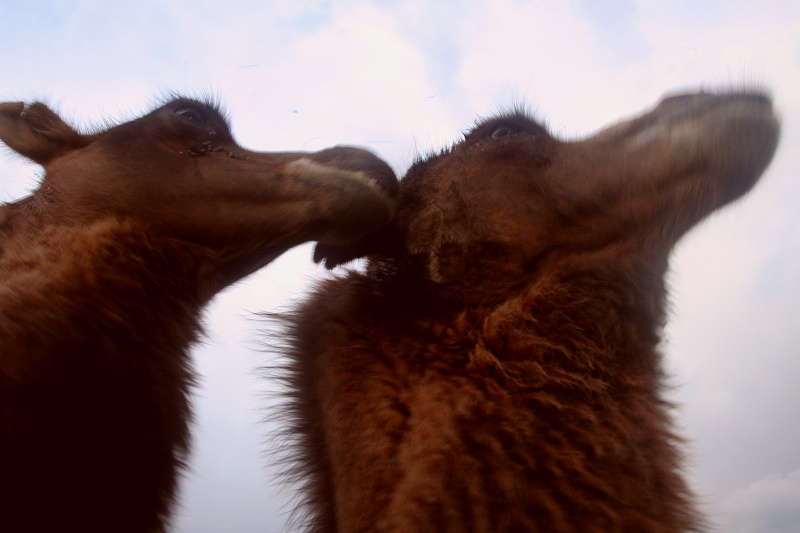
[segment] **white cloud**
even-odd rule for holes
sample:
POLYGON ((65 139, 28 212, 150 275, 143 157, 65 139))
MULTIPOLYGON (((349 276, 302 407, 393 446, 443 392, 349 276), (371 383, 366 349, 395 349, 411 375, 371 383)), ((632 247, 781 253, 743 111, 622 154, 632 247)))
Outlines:
MULTIPOLYGON (((330 24, 286 47, 285 54, 263 77, 272 89, 265 102, 275 99, 283 103, 282 108, 296 113, 293 129, 307 128, 311 122, 321 135, 305 144, 315 148, 328 145, 341 137, 341 132, 355 129, 380 138, 392 133, 378 128, 374 117, 387 115, 393 128, 400 126, 405 134, 413 128, 437 122, 437 117, 415 112, 409 116, 406 111, 420 108, 432 91, 426 80, 424 55, 400 35, 392 18, 377 8, 367 4, 362 4, 348 10, 335 9, 330 24)), ((274 133, 283 143, 292 142, 292 128, 274 133)))
MULTIPOLYGON (((663 92, 679 87, 753 81, 771 86, 783 116, 784 137, 773 166, 751 195, 690 235, 673 260, 674 311, 666 351, 685 405, 678 415, 693 443, 695 459, 691 474, 701 492, 725 501, 710 508, 712 516, 728 516, 719 522, 766 533, 770 517, 798 519, 788 495, 796 496, 798 473, 769 476, 765 473, 793 471, 800 462, 800 424, 790 406, 797 405, 800 281, 800 220, 796 208, 800 185, 800 90, 800 4, 787 0, 719 4, 686 0, 667 3, 613 1, 607 3, 530 1, 402 2, 337 1, 237 2, 144 0, 131 7, 84 2, 61 3, 57 12, 36 10, 31 2, 0 6, 0 46, 0 95, 3 100, 48 96, 82 125, 98 122, 101 115, 130 116, 148 105, 159 90, 219 91, 232 112, 234 133, 249 149, 315 149, 340 142, 370 146, 401 171, 417 152, 452 143, 474 118, 520 99, 531 102, 561 135, 580 135, 653 105, 663 92)), ((211 337, 195 354, 204 385, 198 392, 197 447, 177 531, 280 530, 284 491, 271 492, 261 456, 264 427, 258 423, 258 392, 269 386, 251 373, 271 356, 251 350, 256 328, 247 313, 284 305, 322 273, 309 264, 309 247, 285 255, 267 269, 222 295, 207 314, 211 337)), ((16 198, 34 185, 36 169, 3 160, 0 164, 0 199, 16 198)))
POLYGON ((725 531, 733 533, 796 533, 798 524, 800 524, 800 469, 787 473, 772 473, 744 488, 738 490, 722 504, 722 510, 724 514, 718 517, 725 531))

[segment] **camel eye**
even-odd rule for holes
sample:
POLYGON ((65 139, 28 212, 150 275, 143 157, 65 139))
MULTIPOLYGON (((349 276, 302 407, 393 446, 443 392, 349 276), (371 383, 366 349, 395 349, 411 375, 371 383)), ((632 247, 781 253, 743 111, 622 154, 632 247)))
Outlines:
POLYGON ((180 107, 175 110, 175 114, 187 120, 191 121, 202 122, 203 116, 200 110, 193 106, 187 106, 189 105, 180 107))
POLYGON ((514 135, 515 131, 512 127, 505 125, 498 126, 491 132, 490 137, 493 139, 497 139, 514 135))

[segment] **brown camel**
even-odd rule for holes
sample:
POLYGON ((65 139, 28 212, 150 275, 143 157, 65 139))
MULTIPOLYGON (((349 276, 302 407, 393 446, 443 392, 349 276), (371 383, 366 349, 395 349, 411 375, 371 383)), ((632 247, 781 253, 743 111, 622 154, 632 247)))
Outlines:
MULTIPOLYGON (((288 319, 291 334, 286 379, 290 386, 294 466, 290 471, 304 483, 307 530, 328 533, 599 532, 682 532, 704 527, 681 473, 680 439, 674 434, 658 345, 665 318, 665 274, 671 249, 683 234, 711 212, 748 192, 766 168, 776 147, 780 129, 768 97, 756 92, 701 93, 667 97, 651 111, 573 143, 555 139, 542 124, 518 111, 481 122, 452 148, 413 165, 401 182, 396 220, 373 245, 366 274, 353 273, 324 283, 288 319)), ((338 263, 335 245, 325 256, 338 263)))
POLYGON ((179 472, 188 454, 189 393, 193 380, 187 351, 200 335, 200 312, 217 292, 265 265, 291 247, 312 239, 341 246, 385 225, 392 217, 396 182, 391 168, 371 154, 354 148, 338 147, 315 153, 256 153, 236 145, 226 120, 214 105, 179 97, 139 119, 89 135, 78 133, 43 104, 0 103, 0 139, 11 149, 43 166, 46 172, 38 189, 28 197, 0 207, 0 527, 9 533, 26 531, 137 532, 162 531, 166 526, 179 472))

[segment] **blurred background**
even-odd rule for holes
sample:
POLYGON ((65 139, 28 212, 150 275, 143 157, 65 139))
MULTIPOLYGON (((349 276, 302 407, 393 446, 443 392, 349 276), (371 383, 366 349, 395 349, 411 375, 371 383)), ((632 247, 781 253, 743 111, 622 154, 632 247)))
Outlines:
MULTIPOLYGON (((760 184, 745 199, 715 215, 683 240, 673 257, 670 277, 672 310, 663 343, 679 428, 688 439, 687 474, 713 524, 724 532, 787 533, 800 531, 800 238, 800 4, 794 0, 730 1, 679 0, 465 1, 378 0, 210 1, 205 0, 0 2, 0 101, 44 99, 84 131, 129 119, 152 108, 165 94, 214 95, 225 103, 238 142, 254 150, 314 150, 340 143, 369 147, 402 174, 415 158, 458 140, 476 119, 523 101, 563 139, 579 138, 620 118, 651 108, 664 93, 682 89, 751 85, 768 87, 782 116, 783 137, 774 161, 760 184)), ((261 422, 279 385, 259 377, 259 369, 279 357, 259 340, 266 330, 254 313, 286 309, 327 272, 311 263, 311 245, 301 246, 219 296, 206 314, 207 336, 193 353, 201 383, 196 391, 193 453, 173 522, 176 533, 275 532, 284 529, 293 496, 292 487, 279 482, 269 460, 269 437, 277 427, 261 422)), ((4 149, 0 162, 0 201, 13 201, 35 188, 41 171, 4 149)))

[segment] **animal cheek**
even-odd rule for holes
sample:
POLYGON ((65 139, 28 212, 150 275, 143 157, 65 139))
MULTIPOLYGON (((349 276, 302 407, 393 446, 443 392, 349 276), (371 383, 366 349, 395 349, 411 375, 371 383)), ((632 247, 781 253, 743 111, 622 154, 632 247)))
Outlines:
POLYGON ((442 212, 430 212, 427 216, 421 217, 411 224, 407 232, 406 243, 407 250, 410 255, 418 257, 424 264, 428 279, 436 284, 443 284, 451 282, 459 278, 465 269, 470 239, 468 235, 456 225, 447 222, 442 212))
POLYGON ((417 219, 410 223, 406 231, 406 248, 409 254, 413 256, 426 254, 427 252, 439 238, 440 230, 438 224, 428 218, 424 219, 417 219))
POLYGON ((462 276, 466 269, 467 253, 466 246, 462 243, 452 243, 445 243, 429 251, 427 267, 428 278, 432 281, 439 284, 444 284, 455 281, 462 276))

